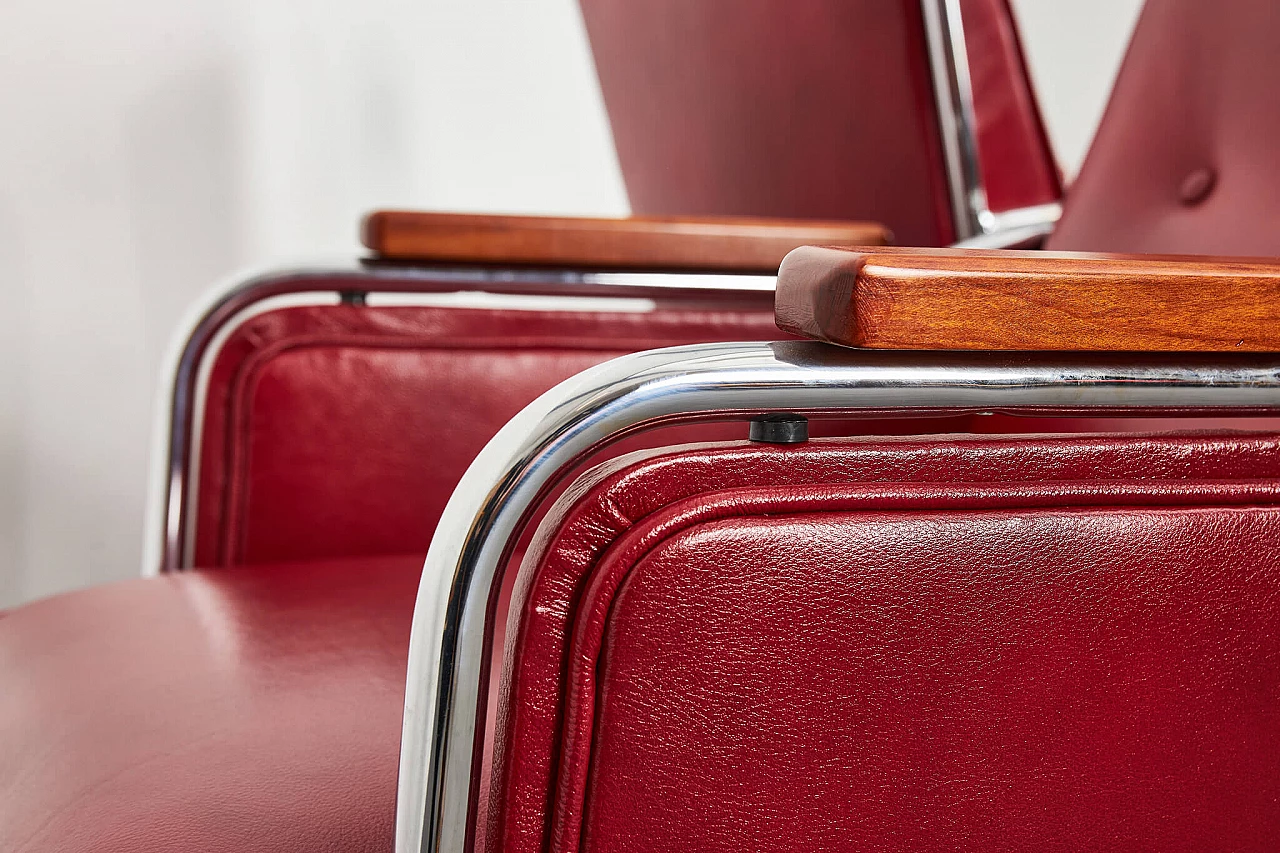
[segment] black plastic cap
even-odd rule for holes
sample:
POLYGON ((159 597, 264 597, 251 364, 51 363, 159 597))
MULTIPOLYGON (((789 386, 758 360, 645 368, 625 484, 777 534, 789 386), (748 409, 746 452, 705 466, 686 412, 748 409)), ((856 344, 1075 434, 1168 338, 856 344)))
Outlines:
POLYGON ((752 420, 750 426, 749 439, 754 442, 781 444, 792 444, 803 443, 808 440, 808 421, 805 417, 791 413, 779 413, 765 416, 752 420))

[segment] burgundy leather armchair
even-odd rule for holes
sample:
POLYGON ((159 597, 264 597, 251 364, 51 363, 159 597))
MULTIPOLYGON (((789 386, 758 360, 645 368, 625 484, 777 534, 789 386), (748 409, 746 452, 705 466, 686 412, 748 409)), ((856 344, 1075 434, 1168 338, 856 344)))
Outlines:
MULTIPOLYGON (((445 511, 415 615, 398 812, 399 849, 613 849, 643 837, 646 849, 877 848, 1269 850, 1279 829, 1277 708, 1276 417, 1280 410, 1275 263, 1256 259, 803 249, 784 263, 777 296, 780 326, 828 343, 696 347, 624 358, 529 408, 488 449, 445 511), (523 558, 512 549, 526 510, 576 457, 619 433, 673 420, 734 417, 751 422, 752 442, 656 450, 583 473, 542 519, 523 558), (968 434, 927 438, 806 440, 799 416, 970 416, 968 434), (512 606, 495 608, 492 583, 518 572, 512 606), (484 637, 506 632, 503 653, 489 656, 484 637)), ((1106 117, 1050 248, 1277 255, 1269 120, 1278 16, 1270 3, 1208 4, 1190 1, 1147 6, 1106 117)))
MULTIPOLYGON (((399 850, 621 846, 792 847, 892 844, 1012 848, 1103 845, 1264 848, 1274 833, 1274 433, 1256 421, 1245 435, 1202 421, 1195 435, 1030 435, 969 436, 1011 409, 1054 431, 1082 429, 1047 417, 1088 413, 1160 418, 1271 414, 1279 404, 1273 355, 1052 355, 847 352, 825 343, 771 343, 772 282, 765 266, 734 266, 722 280, 701 246, 628 265, 595 242, 595 255, 522 255, 521 232, 492 221, 377 217, 368 234, 380 257, 364 265, 263 276, 220 298, 174 367, 177 422, 155 494, 152 566, 219 565, 36 603, 0 618, 0 841, 20 849, 390 849, 396 743, 400 745, 399 850), (830 441, 810 439, 790 412, 810 413, 876 421, 830 441), (505 299, 473 325, 448 295, 463 289, 505 299), (635 348, 698 343, 602 364, 534 401, 554 380, 635 348), (410 603, 428 540, 431 549, 418 600, 400 738, 410 603), (579 312, 520 299, 565 296, 615 299, 579 312), (458 228, 487 234, 458 255, 438 254, 458 228), (523 408, 462 475, 484 437, 523 408), (751 431, 759 441, 684 446, 751 431), (642 321, 619 298, 644 300, 642 321), (709 429, 705 413, 740 421, 709 429), (443 389, 450 405, 420 405, 443 389)), ((950 177, 938 220, 981 223, 964 167, 940 142, 931 157, 950 177)), ((923 7, 936 33, 954 3, 923 7)), ((965 119, 961 84, 943 98, 965 119)), ((598 237, 612 226, 569 223, 598 237)), ((799 242, 868 242, 824 235, 799 242)))

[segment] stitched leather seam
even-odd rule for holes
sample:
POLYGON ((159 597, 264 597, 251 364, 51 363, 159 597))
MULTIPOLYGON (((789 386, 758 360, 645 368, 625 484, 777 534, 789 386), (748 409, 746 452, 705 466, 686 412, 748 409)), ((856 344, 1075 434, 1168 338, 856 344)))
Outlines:
MULTIPOLYGON (((667 449, 626 464, 618 458, 584 475, 583 488, 571 487, 547 515, 561 520, 552 536, 540 531, 528 550, 513 596, 507 644, 493 768, 490 815, 494 844, 521 850, 545 849, 558 772, 564 703, 562 691, 571 640, 572 620, 583 589, 608 547, 622 537, 628 528, 669 508, 676 501, 657 495, 646 497, 655 482, 686 470, 687 454, 692 449, 706 450, 699 470, 722 477, 720 485, 701 483, 702 488, 680 500, 755 483, 747 469, 734 471, 746 457, 757 457, 760 447, 719 444, 667 449), (570 531, 594 528, 602 519, 588 509, 601 501, 615 505, 617 492, 643 496, 639 506, 629 506, 635 521, 628 521, 602 542, 576 542, 570 531), (555 554, 567 545, 575 552, 567 566, 555 554), (549 600, 558 617, 548 616, 537 603, 549 600), (516 768, 530 762, 546 769, 516 768), (543 793, 529 800, 527 794, 535 788, 543 793), (536 841, 530 828, 536 813, 536 841), (539 613, 525 613, 526 604, 539 613)), ((1231 470, 1258 468, 1258 460, 1275 455, 1276 435, 1258 432, 1240 446, 1241 436, 1130 433, 1125 435, 1018 436, 1017 443, 1022 450, 1069 447, 1097 467, 1119 450, 1157 453, 1156 479, 1197 478, 1195 459, 1223 454, 1225 444, 1232 447, 1223 460, 1231 470)), ((788 456, 824 458, 835 450, 856 451, 878 461, 888 446, 911 449, 912 466, 942 464, 964 451, 994 453, 979 469, 1008 467, 1002 452, 1011 442, 1008 436, 974 435, 947 439, 948 450, 939 456, 930 438, 877 437, 824 439, 773 452, 788 456)), ((868 471, 796 462, 811 477, 834 476, 828 483, 867 482, 868 471)), ((1019 468, 1014 480, 1025 483, 1031 469, 1019 468)), ((1124 479, 1140 479, 1142 474, 1131 470, 1124 479)), ((1220 479, 1245 479, 1241 475, 1228 474, 1220 479)))
POLYGON ((883 511, 914 514, 950 510, 969 510, 976 513, 1039 509, 1070 511, 1127 508, 1134 511, 1205 507, 1205 489, 1216 489, 1214 507, 1280 504, 1280 481, 1234 481, 1150 482, 1116 481, 971 486, 964 483, 945 496, 927 494, 939 485, 879 483, 859 487, 839 486, 799 489, 795 487, 730 489, 684 500, 645 520, 645 525, 629 529, 613 543, 593 567, 574 619, 564 713, 562 718, 550 853, 566 853, 580 849, 594 738, 599 653, 618 591, 631 572, 643 559, 678 536, 711 523, 737 517, 783 518, 793 516, 883 511), (1131 489, 1121 497, 1113 492, 1119 484, 1131 489))

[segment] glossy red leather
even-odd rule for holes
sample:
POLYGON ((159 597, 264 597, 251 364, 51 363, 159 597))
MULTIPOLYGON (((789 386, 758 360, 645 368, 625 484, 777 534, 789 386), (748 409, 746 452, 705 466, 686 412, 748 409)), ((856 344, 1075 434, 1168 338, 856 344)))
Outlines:
POLYGON ((508 625, 486 848, 508 852, 612 849, 642 837, 648 849, 741 849, 767 837, 770 849, 1084 848, 1141 849, 1154 837, 1167 849, 1257 849, 1280 817, 1273 803, 1280 753, 1275 704, 1280 646, 1280 566, 1273 555, 1280 530, 1280 436, 1237 434, 812 441, 800 446, 730 445, 644 455, 607 463, 571 489, 545 519, 520 571, 508 625))
POLYGON ((1280 823, 1280 612, 1276 609, 1280 515, 1274 484, 1200 484, 1181 506, 1116 509, 1102 493, 1078 508, 997 510, 982 495, 969 511, 943 501, 904 502, 895 512, 864 511, 831 495, 780 494, 760 501, 759 516, 708 522, 668 539, 635 564, 601 628, 598 685, 583 677, 584 695, 600 695, 585 741, 596 744, 588 758, 565 743, 566 766, 580 767, 584 792, 581 843, 568 832, 574 813, 565 809, 565 841, 551 850, 608 851, 641 837, 649 850, 735 850, 766 836, 772 850, 950 849, 1273 850, 1280 823))
MULTIPOLYGON (((645 214, 755 215, 796 218, 869 219, 887 224, 900 245, 937 246, 953 242, 955 234, 920 3, 841 0, 652 0, 643 4, 620 0, 580 0, 632 210, 645 214)), ((1006 0, 966 0, 961 13, 970 49, 980 160, 991 206, 997 210, 1057 200, 1060 194, 1056 170, 1043 131, 1006 0)))
POLYGON ((522 407, 557 382, 603 360, 641 349, 707 341, 777 339, 767 293, 757 303, 670 308, 644 313, 574 312, 340 305, 282 308, 250 318, 233 332, 215 358, 205 399, 198 485, 195 564, 213 566, 425 551, 441 510, 466 467, 493 434, 522 407))
POLYGON ((120 583, 51 598, 10 611, 0 623, 0 850, 110 853, 220 851, 383 853, 392 849, 396 780, 409 626, 423 555, 332 562, 180 573, 120 583))
POLYGON ((998 212, 1058 201, 1062 195, 1061 179, 1041 117, 1009 0, 961 0, 960 6, 974 103, 978 158, 990 210, 998 212))
POLYGON ((1202 0, 1163 0, 1145 5, 1099 129, 1071 190, 1063 217, 1046 246, 1052 249, 1113 252, 1280 256, 1280 202, 1274 189, 1280 181, 1280 163, 1275 156, 1275 143, 1280 134, 1280 112, 1274 106, 1280 82, 1280 62, 1276 62, 1276 45, 1280 39, 1280 6, 1270 0, 1236 0, 1227 4, 1202 0))
MULTIPOLYGON (((214 358, 204 399, 195 514, 195 564, 205 567, 426 551, 440 513, 465 469, 491 436, 525 405, 553 384, 601 361, 640 349, 722 340, 773 340, 784 336, 773 322, 770 293, 729 303, 669 305, 650 312, 572 312, 338 305, 281 308, 251 317, 232 332, 214 358)), ((743 426, 706 425, 653 433, 609 450, 610 455, 645 446, 741 436, 743 426)), ((963 426, 964 418, 941 427, 923 420, 875 421, 870 428, 889 435, 963 426)))

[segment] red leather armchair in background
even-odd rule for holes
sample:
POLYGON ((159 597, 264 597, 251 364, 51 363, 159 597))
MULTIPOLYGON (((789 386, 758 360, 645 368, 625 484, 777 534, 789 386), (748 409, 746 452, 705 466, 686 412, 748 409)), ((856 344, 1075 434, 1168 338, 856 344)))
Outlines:
MULTIPOLYGON (((809 241, 880 242, 883 229, 869 224, 674 222, 647 230, 638 223, 555 222, 442 216, 411 217, 416 241, 437 237, 436 253, 411 264, 376 260, 263 274, 216 294, 172 363, 171 419, 153 489, 146 567, 154 577, 77 592, 14 609, 0 620, 0 850, 289 850, 382 851, 392 846, 396 772, 411 611, 425 553, 444 502, 474 455, 511 415, 557 381, 616 355, 656 346, 774 336, 771 272, 788 248, 809 241), (542 248, 538 259, 523 255, 512 239, 542 248)), ((371 242, 392 241, 399 217, 371 219, 371 242)))

